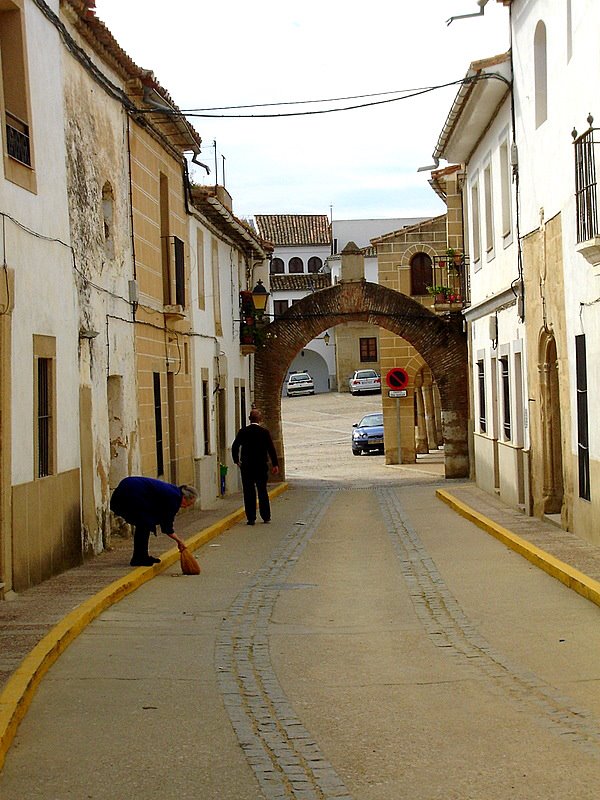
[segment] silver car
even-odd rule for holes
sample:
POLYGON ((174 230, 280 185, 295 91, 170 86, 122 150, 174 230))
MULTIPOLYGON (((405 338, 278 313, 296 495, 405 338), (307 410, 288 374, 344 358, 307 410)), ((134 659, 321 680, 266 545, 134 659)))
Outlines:
POLYGON ((303 371, 301 372, 294 372, 289 375, 286 389, 287 393, 287 396, 291 396, 307 394, 314 394, 314 383, 312 378, 308 372, 303 371))
POLYGON ((352 395, 359 394, 363 392, 381 392, 381 379, 379 374, 373 369, 361 369, 355 371, 349 380, 349 390, 352 395))

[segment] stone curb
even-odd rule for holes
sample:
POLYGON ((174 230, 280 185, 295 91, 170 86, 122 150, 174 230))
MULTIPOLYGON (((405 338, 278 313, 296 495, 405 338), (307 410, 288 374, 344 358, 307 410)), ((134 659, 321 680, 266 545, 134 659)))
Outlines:
MULTIPOLYGON (((112 583, 78 606, 58 623, 30 652, 11 676, 0 694, 0 770, 20 724, 32 701, 38 686, 45 674, 69 645, 97 616, 179 560, 179 550, 175 547, 161 555, 161 562, 151 567, 139 567, 112 583)), ((232 513, 186 540, 186 544, 190 550, 196 550, 246 517, 243 508, 232 513)), ((289 488, 289 484, 283 481, 268 492, 271 499, 277 497, 289 488)))
POLYGON ((600 583, 533 544, 522 538, 476 511, 444 489, 437 489, 436 496, 459 514, 479 527, 525 558, 539 568, 588 600, 600 607, 600 583))

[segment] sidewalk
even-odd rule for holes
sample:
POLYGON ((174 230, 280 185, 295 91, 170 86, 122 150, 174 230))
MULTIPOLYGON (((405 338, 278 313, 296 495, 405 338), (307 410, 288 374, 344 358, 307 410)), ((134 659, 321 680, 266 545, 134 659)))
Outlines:
MULTIPOLYGON (((49 667, 93 618, 121 598, 178 561, 178 551, 167 536, 159 536, 150 543, 152 553, 163 556, 161 563, 155 567, 132 569, 129 565, 132 541, 114 538, 110 550, 73 569, 23 593, 13 600, 0 603, 0 769, 20 721, 25 714, 38 684, 49 667)), ((600 549, 555 526, 550 522, 528 517, 506 506, 471 483, 449 481, 437 490, 437 497, 457 512, 593 602, 600 606, 600 549)), ((215 510, 187 512, 177 520, 177 531, 194 550, 244 518, 241 494, 234 494, 219 500, 215 510)), ((282 482, 269 493, 274 497, 289 488, 282 482)))

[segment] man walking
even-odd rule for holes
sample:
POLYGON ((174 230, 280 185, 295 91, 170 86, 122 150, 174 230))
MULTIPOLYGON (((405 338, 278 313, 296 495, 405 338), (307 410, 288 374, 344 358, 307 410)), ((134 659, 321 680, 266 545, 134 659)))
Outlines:
POLYGON ((192 486, 185 485, 178 486, 155 479, 145 477, 131 476, 122 480, 114 491, 110 503, 111 510, 134 527, 133 555, 130 562, 130 566, 151 566, 161 560, 149 555, 148 548, 150 532, 156 533, 156 526, 160 525, 161 531, 177 542, 179 550, 185 549, 185 544, 174 532, 174 518, 180 509, 194 506, 199 492, 192 486))
POLYGON ((256 520, 257 494, 259 512, 262 519, 265 523, 269 523, 271 518, 270 503, 267 490, 268 470, 268 459, 270 459, 273 474, 278 474, 279 470, 277 454, 269 431, 260 424, 262 417, 261 412, 257 409, 252 409, 249 415, 250 424, 242 428, 237 434, 232 446, 232 455, 234 463, 240 466, 243 490, 245 512, 248 525, 254 525, 256 520))

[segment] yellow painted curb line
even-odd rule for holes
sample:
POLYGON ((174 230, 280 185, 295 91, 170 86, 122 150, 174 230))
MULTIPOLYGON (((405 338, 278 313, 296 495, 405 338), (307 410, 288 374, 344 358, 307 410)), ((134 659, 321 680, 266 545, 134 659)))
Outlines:
POLYGON ((515 534, 476 511, 445 490, 437 489, 436 496, 458 513, 491 535, 541 569, 596 605, 600 606, 600 582, 597 581, 515 534))
MULTIPOLYGON (((161 562, 153 567, 139 567, 117 580, 78 606, 58 623, 32 650, 23 660, 11 676, 0 694, 0 771, 3 766, 7 752, 16 734, 19 725, 28 710, 41 679, 73 640, 101 613, 179 560, 179 550, 175 547, 161 555, 161 562)), ((239 509, 186 540, 186 544, 190 550, 195 550, 230 528, 245 517, 244 509, 239 509)), ((282 482, 269 491, 270 499, 277 497, 289 488, 289 484, 282 482)))

